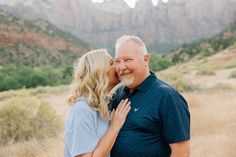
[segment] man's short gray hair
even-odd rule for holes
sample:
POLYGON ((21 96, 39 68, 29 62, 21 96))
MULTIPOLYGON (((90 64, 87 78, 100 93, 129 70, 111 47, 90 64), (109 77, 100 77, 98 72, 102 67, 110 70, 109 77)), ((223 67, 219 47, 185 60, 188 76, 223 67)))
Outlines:
POLYGON ((147 49, 145 44, 139 37, 130 35, 125 35, 123 36, 122 36, 118 39, 117 39, 115 47, 116 48, 116 52, 117 52, 121 45, 127 42, 131 41, 138 45, 139 46, 139 50, 142 55, 146 55, 147 53, 147 49))

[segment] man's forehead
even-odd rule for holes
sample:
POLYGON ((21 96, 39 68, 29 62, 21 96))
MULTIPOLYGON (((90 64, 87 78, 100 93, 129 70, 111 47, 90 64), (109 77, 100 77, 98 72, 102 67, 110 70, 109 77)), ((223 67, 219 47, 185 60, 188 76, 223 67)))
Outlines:
POLYGON ((122 56, 116 56, 115 59, 121 59, 134 58, 134 56, 126 55, 122 56))
POLYGON ((115 58, 122 58, 129 57, 133 57, 137 55, 137 52, 133 49, 118 49, 120 50, 116 51, 115 56, 115 58))

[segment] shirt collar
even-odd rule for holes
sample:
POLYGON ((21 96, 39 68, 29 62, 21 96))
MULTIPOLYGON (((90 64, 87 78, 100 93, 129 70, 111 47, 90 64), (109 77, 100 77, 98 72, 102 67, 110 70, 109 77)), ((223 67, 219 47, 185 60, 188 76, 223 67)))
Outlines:
MULTIPOLYGON (((148 88, 150 83, 157 78, 156 77, 156 76, 154 72, 150 71, 150 75, 136 88, 133 92, 137 90, 141 92, 143 92, 147 91, 147 87, 148 88)), ((124 90, 126 94, 129 94, 130 92, 129 88, 125 86, 124 90)))

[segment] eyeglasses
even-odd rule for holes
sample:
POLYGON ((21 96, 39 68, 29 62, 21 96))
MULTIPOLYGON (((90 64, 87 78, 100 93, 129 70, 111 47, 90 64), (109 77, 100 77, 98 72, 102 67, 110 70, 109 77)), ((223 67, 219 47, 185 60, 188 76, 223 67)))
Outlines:
POLYGON ((114 65, 117 66, 118 66, 123 63, 123 64, 127 65, 127 64, 132 62, 134 59, 135 58, 130 57, 126 57, 123 59, 117 59, 119 58, 115 59, 114 60, 114 65))

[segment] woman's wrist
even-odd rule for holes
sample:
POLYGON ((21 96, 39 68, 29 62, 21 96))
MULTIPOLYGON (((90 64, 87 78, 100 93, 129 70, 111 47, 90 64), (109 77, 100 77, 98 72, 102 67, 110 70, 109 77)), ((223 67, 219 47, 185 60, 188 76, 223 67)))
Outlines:
POLYGON ((118 134, 120 130, 120 128, 116 127, 115 127, 111 125, 109 128, 110 131, 116 134, 118 134))

